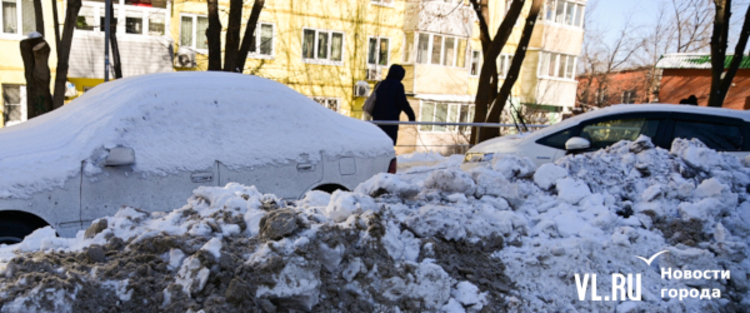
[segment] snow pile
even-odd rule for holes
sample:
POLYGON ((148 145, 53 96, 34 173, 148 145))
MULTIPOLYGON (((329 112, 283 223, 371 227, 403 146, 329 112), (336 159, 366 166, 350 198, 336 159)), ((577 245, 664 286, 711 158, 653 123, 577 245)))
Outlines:
POLYGON ((447 158, 436 152, 414 152, 407 154, 402 154, 397 156, 397 161, 399 164, 404 163, 427 162, 434 162, 443 161, 447 158))
POLYGON ((310 192, 301 200, 289 203, 239 184, 199 188, 184 207, 168 213, 146 214, 134 208, 123 207, 115 216, 98 220, 76 238, 56 238, 50 229, 39 230, 18 245, 0 249, 0 311, 103 311, 118 307, 126 311, 189 311, 446 312, 642 312, 740 312, 750 306, 748 244, 750 240, 750 207, 747 190, 750 169, 736 158, 710 150, 698 141, 676 140, 671 151, 656 148, 644 136, 633 142, 621 142, 599 152, 567 157, 556 163, 535 168, 529 159, 497 155, 488 166, 463 171, 451 158, 425 171, 377 175, 351 192, 310 192), (596 274, 598 295, 610 295, 614 273, 641 275, 642 300, 592 301, 589 290, 584 301, 579 300, 575 275, 596 274), (732 279, 661 279, 660 267, 684 270, 730 270, 732 279), (720 290, 721 299, 676 298, 662 295, 662 290, 720 290), (647 258, 666 249, 649 265, 636 256, 647 258))
POLYGON ((61 108, 21 124, 0 129, 0 176, 0 198, 27 198, 35 192, 62 186, 66 180, 80 174, 82 161, 87 160, 86 175, 96 174, 108 154, 106 149, 122 146, 134 149, 137 162, 132 169, 140 175, 161 175, 183 171, 202 171, 213 166, 217 160, 231 169, 268 164, 284 164, 291 160, 314 163, 326 156, 375 156, 393 154, 392 141, 375 125, 337 114, 321 106, 305 96, 277 82, 255 76, 213 72, 180 72, 152 74, 120 79, 98 86, 61 108))

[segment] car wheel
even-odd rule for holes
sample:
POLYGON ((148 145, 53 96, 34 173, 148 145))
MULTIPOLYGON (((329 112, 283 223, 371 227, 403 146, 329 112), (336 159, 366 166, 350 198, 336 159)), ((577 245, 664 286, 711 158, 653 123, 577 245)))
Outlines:
POLYGON ((0 220, 0 244, 15 244, 21 242, 28 235, 32 233, 35 229, 35 227, 21 221, 13 220, 0 220))

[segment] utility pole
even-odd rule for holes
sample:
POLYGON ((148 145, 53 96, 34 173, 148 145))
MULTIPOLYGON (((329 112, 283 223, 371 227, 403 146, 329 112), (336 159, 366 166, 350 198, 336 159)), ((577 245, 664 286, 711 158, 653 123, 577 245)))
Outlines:
POLYGON ((104 50, 104 81, 108 83, 109 77, 110 68, 109 53, 109 44, 111 15, 110 15, 112 3, 111 0, 105 0, 105 26, 104 24, 105 32, 105 37, 104 41, 105 45, 104 50))

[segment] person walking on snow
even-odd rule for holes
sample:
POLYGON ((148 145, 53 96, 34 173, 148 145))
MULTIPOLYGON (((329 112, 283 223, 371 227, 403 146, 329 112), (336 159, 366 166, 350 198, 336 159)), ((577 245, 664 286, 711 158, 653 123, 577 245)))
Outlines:
MULTIPOLYGON (((390 68, 386 79, 380 82, 375 88, 377 95, 372 114, 372 120, 398 121, 402 111, 407 114, 409 121, 415 121, 415 115, 407 100, 405 93, 403 84, 401 82, 405 75, 405 71, 403 67, 397 64, 393 64, 390 68)), ((397 141, 399 125, 377 125, 393 140, 393 144, 396 145, 397 141)))

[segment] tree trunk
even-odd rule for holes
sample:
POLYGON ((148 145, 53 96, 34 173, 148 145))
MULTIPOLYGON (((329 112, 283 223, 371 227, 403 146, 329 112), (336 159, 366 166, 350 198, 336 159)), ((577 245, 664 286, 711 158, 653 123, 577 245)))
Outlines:
POLYGON ((223 70, 229 72, 237 72, 237 55, 240 44, 240 35, 242 11, 243 7, 242 0, 230 0, 230 5, 226 35, 226 39, 224 51, 224 65, 223 70))
POLYGON ((244 66, 247 59, 247 56, 251 48, 256 46, 255 30, 257 25, 260 13, 264 5, 265 0, 255 0, 251 13, 250 17, 248 19, 242 41, 238 52, 236 58, 236 66, 241 74, 244 70, 244 66))
POLYGON ((43 9, 42 5, 41 0, 33 0, 34 9, 35 17, 35 23, 36 31, 40 33, 44 38, 45 36, 45 31, 43 15, 43 9))
POLYGON ((208 20, 209 24, 206 30, 206 35, 208 43, 208 71, 221 71, 222 67, 221 58, 221 31, 222 27, 218 12, 218 0, 207 0, 208 12, 208 20))
MULTIPOLYGON (((110 23, 110 36, 109 36, 112 54, 112 65, 114 70, 115 76, 115 80, 123 77, 122 73, 122 69, 120 57, 119 47, 116 35, 117 31, 117 23, 110 23)), ((110 7, 110 16, 114 16, 114 7, 112 4, 110 7)))
POLYGON ((53 110, 52 99, 49 88, 50 84, 50 71, 48 62, 51 49, 43 37, 23 39, 20 43, 20 48, 24 66, 24 72, 26 80, 27 104, 28 119, 30 119, 53 110))
MULTIPOLYGON (((487 33, 489 30, 486 19, 486 12, 487 8, 486 1, 478 2, 478 0, 470 0, 473 6, 480 22, 480 38, 484 38, 483 43, 483 64, 481 68, 475 100, 475 110, 474 123, 486 122, 490 101, 494 99, 497 92, 498 81, 497 59, 511 34, 514 26, 525 4, 525 0, 513 0, 513 1, 505 17, 499 26, 495 36, 488 44, 484 42, 492 37, 487 33)), ((471 143, 475 144, 479 142, 479 136, 484 137, 484 133, 489 131, 486 129, 482 130, 480 135, 479 128, 473 127, 472 130, 471 143)))
POLYGON ((59 26, 59 16, 57 6, 57 1, 55 0, 51 0, 52 6, 53 21, 55 40, 56 49, 56 53, 59 54, 60 39, 59 26))
MULTIPOLYGON (((514 55, 507 75, 500 90, 489 109, 486 121, 489 123, 499 123, 501 114, 510 95, 513 87, 518 78, 519 73, 524 60, 529 42, 532 35, 537 17, 542 5, 542 0, 533 0, 523 31, 521 38, 514 55)), ((492 128, 483 131, 479 138, 479 142, 499 136, 499 128, 492 128)))
POLYGON ((747 10, 738 42, 735 48, 735 51, 731 62, 721 81, 718 92, 712 92, 712 95, 716 95, 716 101, 719 103, 718 106, 722 106, 727 95, 733 79, 735 76, 743 59, 746 46, 748 41, 748 37, 750 37, 750 7, 749 5, 747 10))
POLYGON ((726 56, 728 25, 730 14, 731 0, 714 0, 716 7, 714 26, 711 42, 711 53, 712 75, 711 85, 708 105, 714 107, 721 107, 725 96, 721 90, 721 85, 722 75, 724 71, 724 64, 726 56))
POLYGON ((58 54, 58 58, 55 83, 54 88, 54 94, 53 109, 59 108, 64 104, 65 96, 65 85, 67 81, 67 76, 69 67, 68 62, 69 60, 73 34, 77 19, 81 6, 81 0, 69 0, 68 2, 61 41, 57 49, 58 54))

